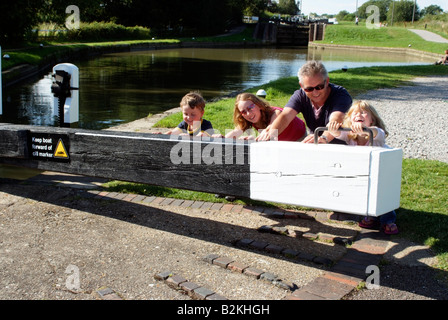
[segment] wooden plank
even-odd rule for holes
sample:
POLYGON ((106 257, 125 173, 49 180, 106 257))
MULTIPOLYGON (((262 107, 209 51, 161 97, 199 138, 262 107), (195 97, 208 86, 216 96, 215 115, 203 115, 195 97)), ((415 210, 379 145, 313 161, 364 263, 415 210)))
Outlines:
POLYGON ((0 126, 0 154, 2 157, 19 158, 24 158, 27 153, 28 153, 27 144, 25 143, 27 135, 27 130, 2 130, 0 126))
MULTIPOLYGON (((25 126, 0 125, 2 134, 5 138, 0 148, 1 163, 10 164, 39 169, 126 181, 176 188, 238 196, 249 197, 250 176, 249 171, 248 157, 249 147, 247 143, 226 139, 195 138, 186 140, 179 137, 173 137, 161 135, 101 131, 25 126), (45 161, 33 159, 26 149, 9 151, 11 144, 24 139, 23 132, 26 132, 27 139, 39 133, 64 134, 68 136, 70 147, 70 162, 63 162, 45 161), (22 158, 10 158, 15 155, 22 158)), ((27 144, 22 141, 22 145, 27 144)))

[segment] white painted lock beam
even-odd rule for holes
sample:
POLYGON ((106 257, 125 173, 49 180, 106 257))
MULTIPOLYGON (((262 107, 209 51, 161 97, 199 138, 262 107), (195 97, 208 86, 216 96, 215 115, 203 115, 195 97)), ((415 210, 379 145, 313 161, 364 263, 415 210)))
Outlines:
POLYGON ((402 159, 402 150, 377 147, 358 147, 340 145, 322 144, 309 144, 275 141, 250 144, 250 199, 268 201, 362 215, 378 216, 399 208, 400 202, 402 159))

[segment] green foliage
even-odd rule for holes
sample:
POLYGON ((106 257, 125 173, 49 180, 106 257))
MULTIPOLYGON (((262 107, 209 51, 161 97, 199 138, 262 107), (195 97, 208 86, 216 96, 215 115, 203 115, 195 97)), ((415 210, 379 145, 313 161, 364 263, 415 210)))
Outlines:
POLYGON ((45 0, 37 0, 33 1, 23 0, 17 0, 13 1, 0 1, 0 44, 3 48, 6 45, 13 45, 20 44, 31 31, 38 21, 38 17, 36 13, 41 7, 45 0))
POLYGON ((68 30, 66 34, 59 40, 66 39, 72 41, 101 41, 123 39, 131 40, 134 39, 151 39, 151 33, 149 29, 137 26, 133 27, 128 27, 110 22, 93 22, 91 23, 81 23, 79 29, 74 29, 68 30))
POLYGON ((394 22, 399 22, 417 20, 419 19, 419 9, 417 3, 415 9, 415 13, 414 10, 414 1, 406 0, 401 0, 399 1, 395 1, 394 6, 394 10, 389 10, 387 14, 387 19, 389 23, 394 22), (414 13, 414 17, 413 16, 414 13))

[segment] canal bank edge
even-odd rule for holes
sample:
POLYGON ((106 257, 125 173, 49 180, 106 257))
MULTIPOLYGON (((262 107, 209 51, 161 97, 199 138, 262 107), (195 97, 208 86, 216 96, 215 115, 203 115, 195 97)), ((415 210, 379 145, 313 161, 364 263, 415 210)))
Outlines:
POLYGON ((410 48, 381 47, 363 46, 346 45, 332 44, 320 43, 312 42, 308 44, 308 48, 313 48, 325 50, 325 48, 350 49, 354 49, 362 51, 366 51, 373 52, 371 51, 382 52, 389 52, 400 53, 413 56, 424 58, 428 58, 436 60, 440 59, 440 54, 422 51, 410 48))

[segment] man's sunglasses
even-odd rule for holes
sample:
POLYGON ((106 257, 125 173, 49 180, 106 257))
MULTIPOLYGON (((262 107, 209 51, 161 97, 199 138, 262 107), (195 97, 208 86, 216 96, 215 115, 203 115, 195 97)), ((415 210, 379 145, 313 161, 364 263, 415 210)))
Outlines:
POLYGON ((314 87, 310 87, 304 88, 302 89, 306 92, 311 92, 315 90, 318 90, 319 91, 325 88, 326 84, 326 82, 325 82, 322 84, 314 87))

